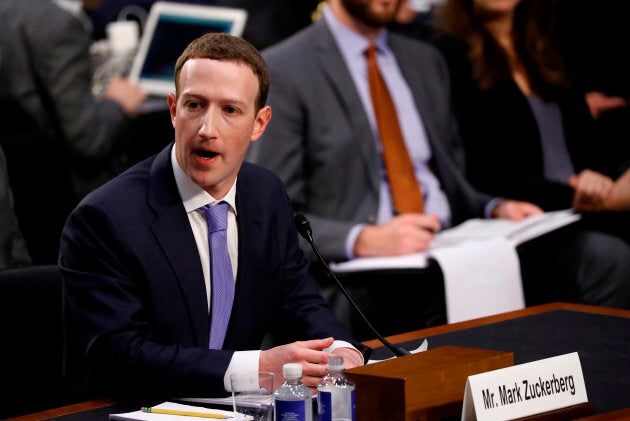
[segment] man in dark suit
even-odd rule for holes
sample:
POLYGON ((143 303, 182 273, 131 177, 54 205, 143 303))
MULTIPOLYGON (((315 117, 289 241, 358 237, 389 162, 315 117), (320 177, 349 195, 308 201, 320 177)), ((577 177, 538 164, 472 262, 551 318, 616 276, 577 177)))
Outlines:
POLYGON ((352 344, 359 346, 328 307, 308 273, 308 261, 298 246, 297 233, 292 221, 293 211, 281 181, 269 171, 243 161, 248 145, 259 139, 271 117, 271 108, 265 105, 269 82, 266 66, 257 50, 243 39, 224 34, 208 34, 191 43, 176 63, 176 94, 167 96, 175 133, 175 143, 87 196, 71 215, 63 232, 59 262, 63 277, 65 316, 68 330, 67 362, 85 361, 94 384, 106 385, 104 393, 139 397, 216 396, 229 390, 229 374, 239 369, 274 371, 278 387, 284 362, 302 363, 305 383, 313 389, 325 372, 327 358, 331 352, 343 356, 347 368, 363 364, 362 356, 352 344), (216 259, 208 244, 208 227, 199 207, 228 203, 227 242, 235 285, 234 299, 223 344, 209 350, 211 299, 215 292, 211 260, 216 259), (259 351, 267 333, 282 345, 259 351))
MULTIPOLYGON (((269 66, 272 83, 269 100, 274 112, 274 118, 260 142, 251 148, 247 159, 275 171, 284 182, 295 208, 310 218, 322 256, 331 261, 340 261, 365 256, 390 256, 425 251, 433 239, 433 232, 455 225, 471 218, 504 217, 515 219, 541 212, 540 208, 529 203, 493 198, 474 189, 461 174, 465 166, 456 121, 450 105, 448 70, 439 52, 427 44, 387 32, 386 26, 393 21, 400 1, 366 0, 330 0, 320 20, 295 35, 262 52, 269 66), (383 162, 381 145, 369 89, 365 51, 372 42, 377 48, 377 60, 394 102, 406 147, 413 162, 417 182, 425 194, 425 212, 396 214, 393 210, 388 175, 383 162)), ((582 257, 599 252, 583 244, 561 244, 571 249, 564 262, 557 261, 570 288, 583 282, 602 294, 593 293, 588 299, 578 294, 576 300, 588 301, 592 304, 605 304, 614 289, 607 286, 625 283, 621 265, 582 257)), ((382 280, 370 300, 378 303, 372 314, 385 313, 380 293, 393 288, 383 286, 382 280)), ((536 300, 544 300, 556 295, 547 294, 548 285, 536 285, 536 300)), ((412 295, 416 300, 414 308, 419 308, 418 294, 406 294, 401 291, 398 296, 412 295)), ((529 295, 530 279, 524 279, 525 295, 529 295)), ((394 311, 406 307, 396 301, 392 306, 394 311)), ((529 259, 521 265, 536 265, 536 258, 529 259)), ((405 319, 413 318, 415 313, 411 311, 405 319)))

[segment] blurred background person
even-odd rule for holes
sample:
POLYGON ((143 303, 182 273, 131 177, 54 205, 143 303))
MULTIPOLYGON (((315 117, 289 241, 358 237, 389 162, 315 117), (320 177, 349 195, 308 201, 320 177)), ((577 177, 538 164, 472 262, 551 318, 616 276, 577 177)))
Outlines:
POLYGON ((574 199, 573 207, 579 211, 586 212, 596 212, 600 211, 619 212, 630 212, 630 169, 628 169, 618 178, 614 181, 606 176, 586 170, 581 173, 570 178, 569 183, 576 191, 576 196, 574 199))
POLYGON ((434 8, 444 0, 403 0, 400 5, 394 21, 388 25, 388 30, 420 40, 429 40, 433 37, 434 29, 434 8))
POLYGON ((13 208, 13 199, 7 172, 5 158, 2 148, 0 148, 0 270, 32 265, 32 261, 25 242, 19 227, 13 208))
MULTIPOLYGON (((587 105, 584 92, 573 85, 562 55, 551 39, 555 22, 556 2, 544 0, 508 0, 499 2, 487 0, 447 0, 437 11, 437 24, 443 32, 435 41, 447 60, 450 69, 454 107, 463 137, 466 156, 466 175, 475 187, 490 194, 530 201, 549 211, 573 207, 575 202, 597 197, 593 189, 603 190, 619 176, 617 167, 611 166, 611 151, 600 142, 600 133, 587 105), (572 184, 568 180, 577 175, 572 184)), ((589 229, 595 229, 628 239, 627 214, 589 213, 580 224, 589 229)))
POLYGON ((112 158, 117 152, 117 139, 130 117, 134 116, 146 95, 139 87, 120 77, 113 77, 100 97, 93 96, 90 47, 92 41, 91 30, 80 1, 54 2, 50 0, 3 0, 0 4, 0 24, 5 32, 0 39, 0 109, 3 120, 0 139, 6 155, 7 166, 15 199, 15 212, 35 263, 57 263, 60 228, 77 200, 113 175, 112 158))
MULTIPOLYGON (((311 13, 317 5, 317 0, 185 0, 171 0, 176 2, 223 7, 241 8, 249 12, 242 36, 257 48, 262 49, 283 39, 311 23, 311 13)), ((89 15, 94 25, 96 38, 104 36, 105 28, 108 23, 125 17, 128 11, 131 15, 141 16, 148 13, 155 0, 103 0, 99 5, 91 10, 89 15)))
MULTIPOLYGON (((627 18, 630 13, 630 2, 611 0, 602 0, 595 2, 584 0, 553 0, 557 3, 556 22, 552 34, 555 42, 562 51, 576 88, 586 93, 589 107, 593 116, 601 120, 602 125, 607 134, 629 137, 630 132, 629 115, 630 81, 628 77, 630 73, 630 64, 626 57, 627 42, 630 37, 630 29, 627 24, 627 18)), ((627 157, 630 145, 619 145, 624 149, 627 157)))
MULTIPOLYGON (((435 232, 473 218, 496 216, 516 219, 542 210, 536 205, 508 200, 497 201, 470 185, 460 169, 465 168, 456 118, 451 109, 448 70, 440 53, 428 44, 389 32, 386 28, 394 21, 400 2, 377 0, 330 0, 314 24, 262 52, 270 68, 271 87, 269 100, 274 116, 261 141, 250 148, 247 158, 276 172, 286 185, 295 209, 309 217, 322 256, 331 263, 363 257, 403 255, 428 250, 435 232), (394 103, 405 149, 412 162, 413 183, 423 193, 424 211, 399 211, 390 190, 396 173, 387 164, 369 82, 366 49, 372 42, 376 45, 378 67, 388 66, 382 73, 394 103)), ((521 259, 521 266, 543 268, 534 254, 550 255, 549 250, 556 250, 547 263, 557 279, 558 291, 552 291, 545 283, 538 284, 538 273, 523 277, 526 296, 531 304, 562 296, 568 299, 601 304, 614 301, 614 294, 597 283, 620 285, 618 259, 623 262, 630 258, 630 254, 613 254, 605 262, 588 256, 602 252, 578 237, 574 242, 557 241, 548 249, 544 241, 558 237, 554 234, 532 241, 530 259, 521 259)), ((406 282, 383 282, 384 272, 373 276, 362 272, 350 281, 352 295, 359 294, 369 316, 391 318, 377 325, 404 330, 422 327, 422 323, 434 323, 438 318, 423 312, 434 309, 440 297, 428 288, 442 280, 441 273, 411 276, 406 282), (421 294, 405 293, 405 285, 413 285, 419 278, 427 289, 421 294)), ((333 300, 339 295, 324 275, 319 275, 326 297, 333 300)))

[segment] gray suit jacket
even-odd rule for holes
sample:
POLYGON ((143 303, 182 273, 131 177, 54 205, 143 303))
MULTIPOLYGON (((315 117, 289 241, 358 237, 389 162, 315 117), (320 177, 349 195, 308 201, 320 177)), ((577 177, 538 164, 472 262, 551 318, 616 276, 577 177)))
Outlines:
POLYGON ((36 121, 37 127, 17 128, 27 130, 37 130, 52 137, 62 137, 69 149, 80 158, 105 158, 111 152, 113 144, 112 139, 124 120, 124 113, 119 104, 108 100, 100 101, 92 95, 91 84, 92 72, 89 51, 91 36, 79 19, 59 7, 49 0, 1 0, 0 5, 0 27, 4 29, 0 42, 0 101, 12 103, 20 107, 36 121))
MULTIPOLYGON (((348 69, 324 20, 320 20, 297 34, 263 52, 271 73, 271 88, 269 102, 272 108, 272 119, 263 137, 250 148, 248 159, 276 172, 285 183, 296 210, 304 213, 311 222, 316 240, 323 256, 332 260, 345 260, 345 239, 354 224, 375 222, 378 208, 380 159, 368 119, 348 69)), ((445 63, 437 50, 422 42, 390 34, 390 46, 411 89, 428 134, 433 156, 431 163, 449 200, 454 224, 472 217, 482 217, 484 208, 490 197, 475 191, 463 177, 460 143, 454 116, 451 110, 448 73, 445 63)))

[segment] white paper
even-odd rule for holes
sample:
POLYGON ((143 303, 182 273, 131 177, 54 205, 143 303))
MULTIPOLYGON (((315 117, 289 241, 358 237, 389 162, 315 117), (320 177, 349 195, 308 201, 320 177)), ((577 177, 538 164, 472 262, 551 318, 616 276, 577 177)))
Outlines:
MULTIPOLYGON (((194 419, 200 419, 202 418, 188 417, 182 417, 181 415, 161 414, 144 412, 140 410, 125 413, 111 414, 109 416, 109 421, 118 420, 130 420, 153 421, 181 421, 185 418, 194 419)), ((153 407, 154 408, 174 410, 199 412, 206 413, 220 414, 229 416, 225 421, 235 421, 234 412, 189 405, 182 404, 171 402, 165 402, 153 407)), ((232 404, 230 398, 230 405, 232 404)))
POLYGON ((572 223, 577 221, 582 217, 571 209, 567 209, 530 216, 520 221, 514 221, 500 218, 490 219, 470 219, 457 226, 438 233, 432 247, 434 248, 447 246, 471 240, 481 240, 501 237, 508 239, 516 246, 524 242, 572 223))
MULTIPOLYGON (((428 342, 425 338, 418 348, 415 349, 410 351, 411 354, 415 354, 417 353, 426 351, 428 348, 428 342)), ((390 359, 396 358, 397 357, 393 357, 383 360, 374 360, 370 359, 366 364, 371 364, 390 359)))
POLYGON ((445 247, 434 250, 432 254, 442 269, 444 277, 445 292, 448 324, 524 308, 525 303, 518 256, 513 245, 509 240, 502 238, 496 238, 489 240, 463 242, 455 247, 445 247))
POLYGON ((419 269, 426 268, 429 260, 437 249, 456 246, 467 241, 476 240, 486 240, 498 238, 506 238, 515 246, 526 241, 574 222, 580 219, 580 215, 569 209, 532 216, 518 222, 506 219, 470 219, 461 224, 437 233, 430 249, 426 252, 411 254, 403 256, 359 258, 344 262, 329 264, 332 271, 339 273, 394 269, 419 269))
POLYGON ((332 263, 329 265, 332 271, 337 273, 366 271, 388 269, 418 269, 427 267, 428 259, 428 252, 423 252, 399 256, 383 257, 356 258, 349 261, 338 263, 332 263))
POLYGON ((426 268, 429 261, 434 260, 439 264, 444 276, 447 313, 447 322, 452 323, 524 308, 524 299, 519 260, 515 248, 519 244, 579 220, 580 215, 569 209, 532 216, 519 221, 504 219, 472 219, 454 227, 438 233, 429 250, 425 252, 392 257, 358 258, 346 262, 329 264, 332 271, 339 273, 395 269, 419 269, 426 268))
POLYGON ((177 400, 181 401, 201 403, 205 404, 214 405, 224 405, 233 406, 233 399, 230 395, 230 397, 210 398, 202 398, 198 397, 188 398, 178 398, 177 400))
POLYGON ((588 402, 586 388, 578 353, 567 354, 469 376, 466 383, 462 412, 462 421, 500 421, 516 419, 588 402))

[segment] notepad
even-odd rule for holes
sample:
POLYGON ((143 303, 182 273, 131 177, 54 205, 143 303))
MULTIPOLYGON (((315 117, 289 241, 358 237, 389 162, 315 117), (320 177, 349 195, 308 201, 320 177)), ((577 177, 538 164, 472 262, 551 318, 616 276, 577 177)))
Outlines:
MULTIPOLYGON (((160 414, 143 412, 140 408, 138 410, 126 413, 112 414, 109 415, 109 420, 133 420, 156 421, 186 421, 186 419, 200 419, 202 418, 179 416, 181 415, 160 414)), ((171 402, 165 402, 158 405, 153 406, 153 408, 166 409, 184 411, 191 411, 205 413, 221 414, 229 416, 226 421, 235 421, 234 412, 222 410, 182 404, 171 402)), ((251 416, 249 419, 253 419, 251 416)))
POLYGON ((433 257, 435 250, 446 247, 457 247, 464 243, 472 241, 494 240, 501 238, 507 239, 514 247, 532 239, 578 221, 582 217, 570 209, 548 212, 526 218, 521 221, 514 221, 506 219, 470 219, 461 224, 437 233, 430 249, 424 252, 416 253, 400 256, 376 257, 363 257, 343 262, 329 264, 334 273, 340 273, 395 269, 419 269, 426 268, 433 257))

